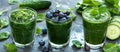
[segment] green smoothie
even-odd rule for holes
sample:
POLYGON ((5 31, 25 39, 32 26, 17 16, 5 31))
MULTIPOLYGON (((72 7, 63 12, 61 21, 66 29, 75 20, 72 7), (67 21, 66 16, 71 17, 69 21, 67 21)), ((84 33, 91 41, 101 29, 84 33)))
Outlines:
POLYGON ((70 21, 65 22, 67 23, 55 23, 49 20, 46 21, 47 25, 48 31, 50 41, 56 44, 62 44, 66 43, 69 39, 70 35, 70 29, 72 22, 70 21))
POLYGON ((37 16, 35 11, 28 9, 17 9, 13 11, 12 11, 10 15, 9 22, 10 20, 11 31, 13 35, 14 41, 17 43, 22 44, 26 44, 30 43, 34 40, 34 36, 36 23, 36 16, 37 16))
POLYGON ((68 44, 70 35, 71 28, 70 28, 72 24, 72 19, 74 19, 70 16, 70 12, 66 11, 68 12, 64 12, 57 10, 52 10, 46 13, 46 23, 48 31, 49 39, 50 42, 53 47, 58 47, 56 48, 60 47, 59 48, 68 44))
POLYGON ((106 32, 107 28, 110 18, 110 13, 105 9, 107 8, 101 7, 94 7, 92 8, 88 8, 85 10, 84 11, 82 14, 83 18, 84 30, 84 35, 86 43, 93 44, 91 45, 96 45, 104 43, 105 37, 106 32))

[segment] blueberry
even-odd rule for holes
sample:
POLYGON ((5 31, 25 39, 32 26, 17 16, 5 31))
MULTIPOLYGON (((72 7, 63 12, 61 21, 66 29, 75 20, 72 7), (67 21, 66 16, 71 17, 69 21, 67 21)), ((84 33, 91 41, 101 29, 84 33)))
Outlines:
POLYGON ((57 17, 59 14, 58 13, 54 13, 53 16, 53 17, 57 17))
POLYGON ((70 12, 68 11, 66 12, 65 13, 65 14, 70 15, 70 12))
POLYGON ((60 11, 56 9, 55 12, 55 13, 59 13, 60 11))
POLYGON ((64 14, 64 17, 69 16, 66 14, 64 14))
POLYGON ((55 13, 55 10, 50 10, 51 13, 55 13))
POLYGON ((44 46, 42 48, 42 52, 52 52, 52 48, 51 48, 44 46))
POLYGON ((47 29, 42 29, 42 34, 47 34, 47 29))
POLYGON ((44 46, 45 45, 45 41, 41 40, 39 43, 40 46, 44 46))
POLYGON ((67 19, 64 17, 59 20, 61 22, 65 22, 67 19))
POLYGON ((84 47, 85 51, 90 51, 90 47, 89 46, 85 44, 85 49, 84 47))
POLYGON ((60 17, 53 17, 52 20, 54 22, 58 22, 59 18, 60 17))
POLYGON ((46 17, 50 19, 50 17, 51 19, 53 15, 49 12, 47 12, 46 15, 46 17))
POLYGON ((59 15, 60 18, 64 17, 64 13, 60 12, 59 15))
POLYGON ((42 52, 47 52, 48 50, 46 46, 43 46, 42 48, 42 52))
POLYGON ((70 16, 66 16, 66 19, 72 18, 70 16))

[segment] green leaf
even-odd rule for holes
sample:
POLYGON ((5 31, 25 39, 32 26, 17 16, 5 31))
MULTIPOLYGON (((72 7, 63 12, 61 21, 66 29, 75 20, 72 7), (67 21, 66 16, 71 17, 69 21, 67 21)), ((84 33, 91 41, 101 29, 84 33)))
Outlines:
POLYGON ((40 13, 39 15, 38 13, 37 22, 41 22, 41 21, 45 20, 45 14, 44 13, 40 13))
POLYGON ((82 48, 82 44, 77 40, 73 40, 72 42, 74 47, 75 46, 77 48, 82 48))
POLYGON ((0 35, 0 40, 2 40, 7 39, 10 35, 10 33, 8 32, 1 32, 0 35))
POLYGON ((1 10, 0 10, 0 16, 5 12, 1 10))
POLYGON ((10 5, 18 3, 18 0, 8 0, 8 2, 10 5))
POLYGON ((8 9, 8 8, 1 10, 0 11, 0 17, 4 12, 8 11, 8 9))
POLYGON ((114 2, 114 0, 105 0, 106 3, 113 4, 114 2))
POLYGON ((119 52, 120 46, 117 45, 119 44, 109 43, 107 44, 103 47, 104 52, 119 52))
POLYGON ((99 15, 99 12, 98 8, 93 8, 90 13, 90 15, 95 16, 99 15))
POLYGON ((4 27, 8 26, 9 22, 5 19, 4 18, 0 18, 0 29, 4 28, 4 27))
POLYGON ((91 0, 94 5, 98 6, 104 3, 104 1, 100 0, 91 0))
POLYGON ((4 44, 5 47, 8 52, 17 52, 17 47, 13 44, 4 44))
POLYGON ((92 3, 91 0, 83 0, 83 3, 86 3, 91 4, 92 3))
POLYGON ((42 29, 38 28, 36 28, 36 33, 37 35, 41 35, 42 33, 42 29))

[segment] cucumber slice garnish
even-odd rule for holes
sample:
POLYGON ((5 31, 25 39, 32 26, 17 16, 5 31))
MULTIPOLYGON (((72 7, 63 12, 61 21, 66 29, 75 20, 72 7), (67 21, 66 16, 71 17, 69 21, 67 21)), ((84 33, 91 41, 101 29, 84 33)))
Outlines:
POLYGON ((106 37, 110 39, 110 40, 114 40, 118 38, 119 38, 120 34, 120 29, 117 25, 111 24, 113 25, 109 25, 107 30, 106 37))

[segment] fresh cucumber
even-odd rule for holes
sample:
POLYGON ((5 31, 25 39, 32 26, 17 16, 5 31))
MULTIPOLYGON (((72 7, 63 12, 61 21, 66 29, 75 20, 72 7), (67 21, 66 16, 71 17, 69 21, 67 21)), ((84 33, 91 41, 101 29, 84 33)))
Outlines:
POLYGON ((49 8, 51 4, 51 1, 38 0, 26 0, 23 2, 19 3, 19 7, 29 7, 34 9, 37 10, 49 8))
POLYGON ((120 16, 114 16, 112 20, 113 21, 119 21, 120 23, 120 16))
POLYGON ((115 40, 115 39, 119 38, 120 34, 120 27, 118 27, 118 26, 114 24, 110 24, 107 29, 106 37, 110 39, 111 40, 115 40))
POLYGON ((120 22, 118 21, 111 21, 110 25, 111 24, 114 24, 120 27, 120 22))

